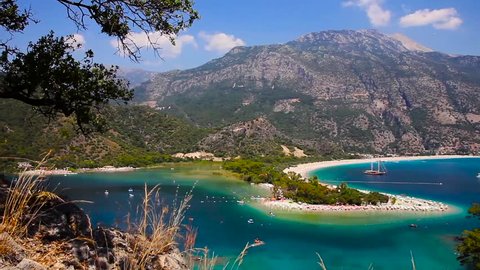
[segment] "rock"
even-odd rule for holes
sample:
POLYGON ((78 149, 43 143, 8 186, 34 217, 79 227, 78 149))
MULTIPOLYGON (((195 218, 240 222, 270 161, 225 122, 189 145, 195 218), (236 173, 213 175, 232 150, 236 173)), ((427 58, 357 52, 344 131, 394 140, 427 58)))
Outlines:
POLYGON ((39 263, 29 259, 24 258, 16 267, 16 269, 23 270, 47 270, 47 268, 39 263))
POLYGON ((128 242, 133 236, 115 229, 107 229, 99 227, 100 228, 95 229, 93 233, 94 240, 95 240, 97 245, 96 250, 96 256, 97 258, 94 263, 100 267, 105 267, 105 263, 110 267, 117 269, 119 268, 122 269, 121 265, 126 263, 128 257, 133 251, 129 246, 128 242), (98 258, 102 258, 101 260, 98 258))
POLYGON ((74 240, 72 244, 72 253, 80 262, 88 260, 88 259, 90 256, 90 249, 87 244, 81 241, 78 241, 74 240))
POLYGON ((41 208, 41 213, 29 229, 30 236, 36 234, 42 239, 51 241, 56 240, 63 240, 70 239, 81 236, 89 236, 91 231, 91 225, 88 216, 77 206, 74 203, 66 202, 60 199, 51 199, 41 208))
MULTIPOLYGON (((203 127, 223 127, 264 115, 277 129, 291 140, 297 139, 308 140, 310 144, 321 143, 336 144, 342 150, 348 152, 369 152, 406 154, 440 152, 443 148, 453 153, 476 153, 480 137, 480 81, 472 78, 479 78, 480 56, 453 56, 436 52, 416 43, 404 36, 389 36, 373 30, 336 30, 307 34, 284 44, 233 48, 230 52, 197 68, 156 74, 138 90, 139 102, 154 102, 160 107, 171 106, 183 114, 188 121, 203 127), (442 144, 426 149, 426 139, 441 140, 442 144), (414 134, 416 138, 402 136, 407 133, 414 134)), ((224 131, 212 133, 198 144, 200 149, 232 156, 238 155, 245 140, 233 140, 237 134, 242 135, 242 129, 237 133, 224 131)))
POLYGON ((157 263, 159 267, 158 269, 170 269, 187 270, 189 269, 185 262, 185 260, 181 253, 178 249, 173 249, 173 250, 166 254, 162 255, 159 256, 158 259, 157 263))
POLYGON ((50 270, 75 270, 74 266, 72 265, 68 266, 68 268, 65 264, 59 262, 55 263, 51 268, 50 266, 50 270))
POLYGON ((95 260, 95 270, 111 270, 108 260, 104 257, 97 257, 95 260))

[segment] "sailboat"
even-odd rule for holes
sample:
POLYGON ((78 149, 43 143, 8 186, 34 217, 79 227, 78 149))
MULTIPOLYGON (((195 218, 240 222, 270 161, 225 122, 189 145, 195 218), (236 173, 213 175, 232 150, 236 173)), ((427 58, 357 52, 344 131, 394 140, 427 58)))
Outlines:
POLYGON ((366 170, 365 169, 364 174, 371 175, 382 175, 386 174, 386 169, 382 162, 382 161, 379 160, 377 163, 377 167, 378 168, 374 169, 374 164, 375 163, 371 162, 371 166, 370 170, 366 170))

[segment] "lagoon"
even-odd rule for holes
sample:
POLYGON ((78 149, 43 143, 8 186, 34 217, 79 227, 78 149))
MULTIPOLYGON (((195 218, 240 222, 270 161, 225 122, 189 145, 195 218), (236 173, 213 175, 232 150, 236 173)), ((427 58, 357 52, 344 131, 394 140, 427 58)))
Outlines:
POLYGON ((269 209, 262 209, 249 202, 252 195, 263 195, 261 191, 243 182, 221 174, 220 165, 210 164, 168 167, 119 173, 90 173, 51 177, 50 187, 70 199, 91 201, 93 203, 81 203, 81 207, 90 215, 94 224, 124 227, 127 213, 134 214, 143 195, 144 182, 150 186, 159 185, 162 201, 169 204, 191 190, 194 196, 186 219, 193 218, 192 224, 198 228, 197 247, 207 247, 226 260, 232 260, 248 242, 252 243, 256 236, 265 241, 266 245, 250 249, 240 269, 318 269, 316 251, 322 256, 329 270, 342 269, 367 269, 371 264, 376 269, 411 269, 410 250, 414 255, 417 269, 463 269, 456 260, 454 252, 454 238, 464 230, 480 225, 479 221, 465 218, 466 210, 473 201, 480 198, 480 181, 475 177, 480 168, 480 159, 447 159, 439 160, 387 162, 388 175, 372 180, 385 183, 360 183, 371 182, 363 173, 365 164, 331 167, 311 172, 323 180, 332 182, 355 181, 351 186, 436 200, 455 205, 461 211, 446 215, 400 214, 370 214, 334 215, 304 214, 275 212, 275 216, 269 216, 269 209), (388 184, 390 182, 442 182, 442 185, 388 184), (129 197, 128 188, 133 188, 134 197, 129 197), (246 200, 246 205, 239 205, 236 200, 246 200), (418 228, 409 228, 410 223, 418 224, 418 228), (247 222, 250 218, 255 221, 251 225, 247 222), (103 193, 106 189, 110 190, 108 196, 103 193))

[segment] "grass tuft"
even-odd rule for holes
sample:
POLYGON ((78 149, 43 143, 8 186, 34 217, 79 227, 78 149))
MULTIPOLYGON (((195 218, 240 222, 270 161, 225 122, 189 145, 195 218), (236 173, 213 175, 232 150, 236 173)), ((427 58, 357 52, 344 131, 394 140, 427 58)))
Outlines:
MULTIPOLYGON (((0 223, 0 233, 7 233, 13 237, 22 237, 27 235, 29 226, 37 217, 40 210, 47 200, 46 199, 54 197, 58 199, 58 196, 50 192, 44 191, 41 184, 45 178, 41 175, 38 176, 28 173, 28 170, 24 170, 10 185, 3 211, 2 219, 0 223)), ((45 161, 48 155, 37 165, 36 169, 38 169, 45 161)))
MULTIPOLYGON (((154 258, 166 253, 178 247, 178 240, 185 213, 188 208, 188 204, 192 197, 191 192, 187 194, 183 200, 177 205, 175 204, 171 209, 168 207, 160 207, 154 202, 159 202, 159 187, 157 186, 149 190, 145 184, 144 191, 144 196, 139 213, 141 218, 138 224, 133 231, 135 236, 131 238, 129 243, 133 250, 128 259, 127 269, 147 269, 154 258)), ((188 246, 194 246, 194 238, 190 237, 188 246)))

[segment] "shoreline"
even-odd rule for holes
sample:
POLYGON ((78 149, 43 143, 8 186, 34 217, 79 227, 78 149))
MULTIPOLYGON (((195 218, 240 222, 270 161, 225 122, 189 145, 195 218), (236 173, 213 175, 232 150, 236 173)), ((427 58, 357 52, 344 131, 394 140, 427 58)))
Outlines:
POLYGON ((66 169, 43 169, 29 170, 25 170, 19 174, 34 175, 44 176, 55 175, 74 175, 80 173, 103 172, 107 173, 110 172, 127 172, 136 170, 136 168, 132 167, 122 167, 104 166, 106 167, 92 168, 80 168, 73 171, 66 169))
POLYGON ((308 163, 300 164, 295 166, 289 167, 283 170, 284 173, 292 172, 300 174, 303 178, 308 178, 311 171, 324 168, 344 165, 359 164, 373 162, 380 160, 389 162, 402 161, 426 160, 445 159, 470 158, 480 158, 480 156, 453 155, 452 155, 432 155, 428 156, 411 156, 389 157, 368 158, 362 159, 348 159, 342 160, 324 161, 308 163))
POLYGON ((439 202, 428 200, 407 196, 394 195, 385 193, 381 193, 390 197, 390 202, 377 205, 327 205, 311 204, 295 202, 290 199, 280 200, 264 200, 261 202, 263 206, 272 209, 287 211, 311 212, 334 213, 338 213, 342 212, 349 213, 355 212, 360 213, 372 212, 373 213, 378 213, 382 212, 387 213, 420 213, 424 214, 431 213, 454 213, 456 208, 452 206, 439 202), (395 203, 392 203, 392 198, 395 198, 395 203))
MULTIPOLYGON (((282 210, 306 212, 324 212, 328 213, 349 212, 389 212, 400 213, 404 212, 427 213, 450 213, 454 212, 455 207, 446 204, 441 202, 414 197, 397 195, 386 193, 380 193, 389 197, 389 202, 377 205, 363 205, 359 206, 349 205, 320 205, 294 202, 290 199, 284 200, 265 200, 261 203, 268 208, 282 210)), ((312 171, 324 168, 344 165, 368 163, 374 161, 380 160, 385 161, 401 161, 424 160, 444 159, 467 158, 479 158, 479 156, 444 155, 446 156, 413 156, 372 158, 345 160, 324 161, 301 164, 287 168, 283 171, 284 173, 293 172, 299 174, 304 178, 307 179, 312 171)), ((359 190, 360 191, 366 193, 371 191, 359 190)), ((321 179, 318 179, 320 183, 324 184, 321 179)), ((325 184, 329 186, 333 185, 325 184)))

